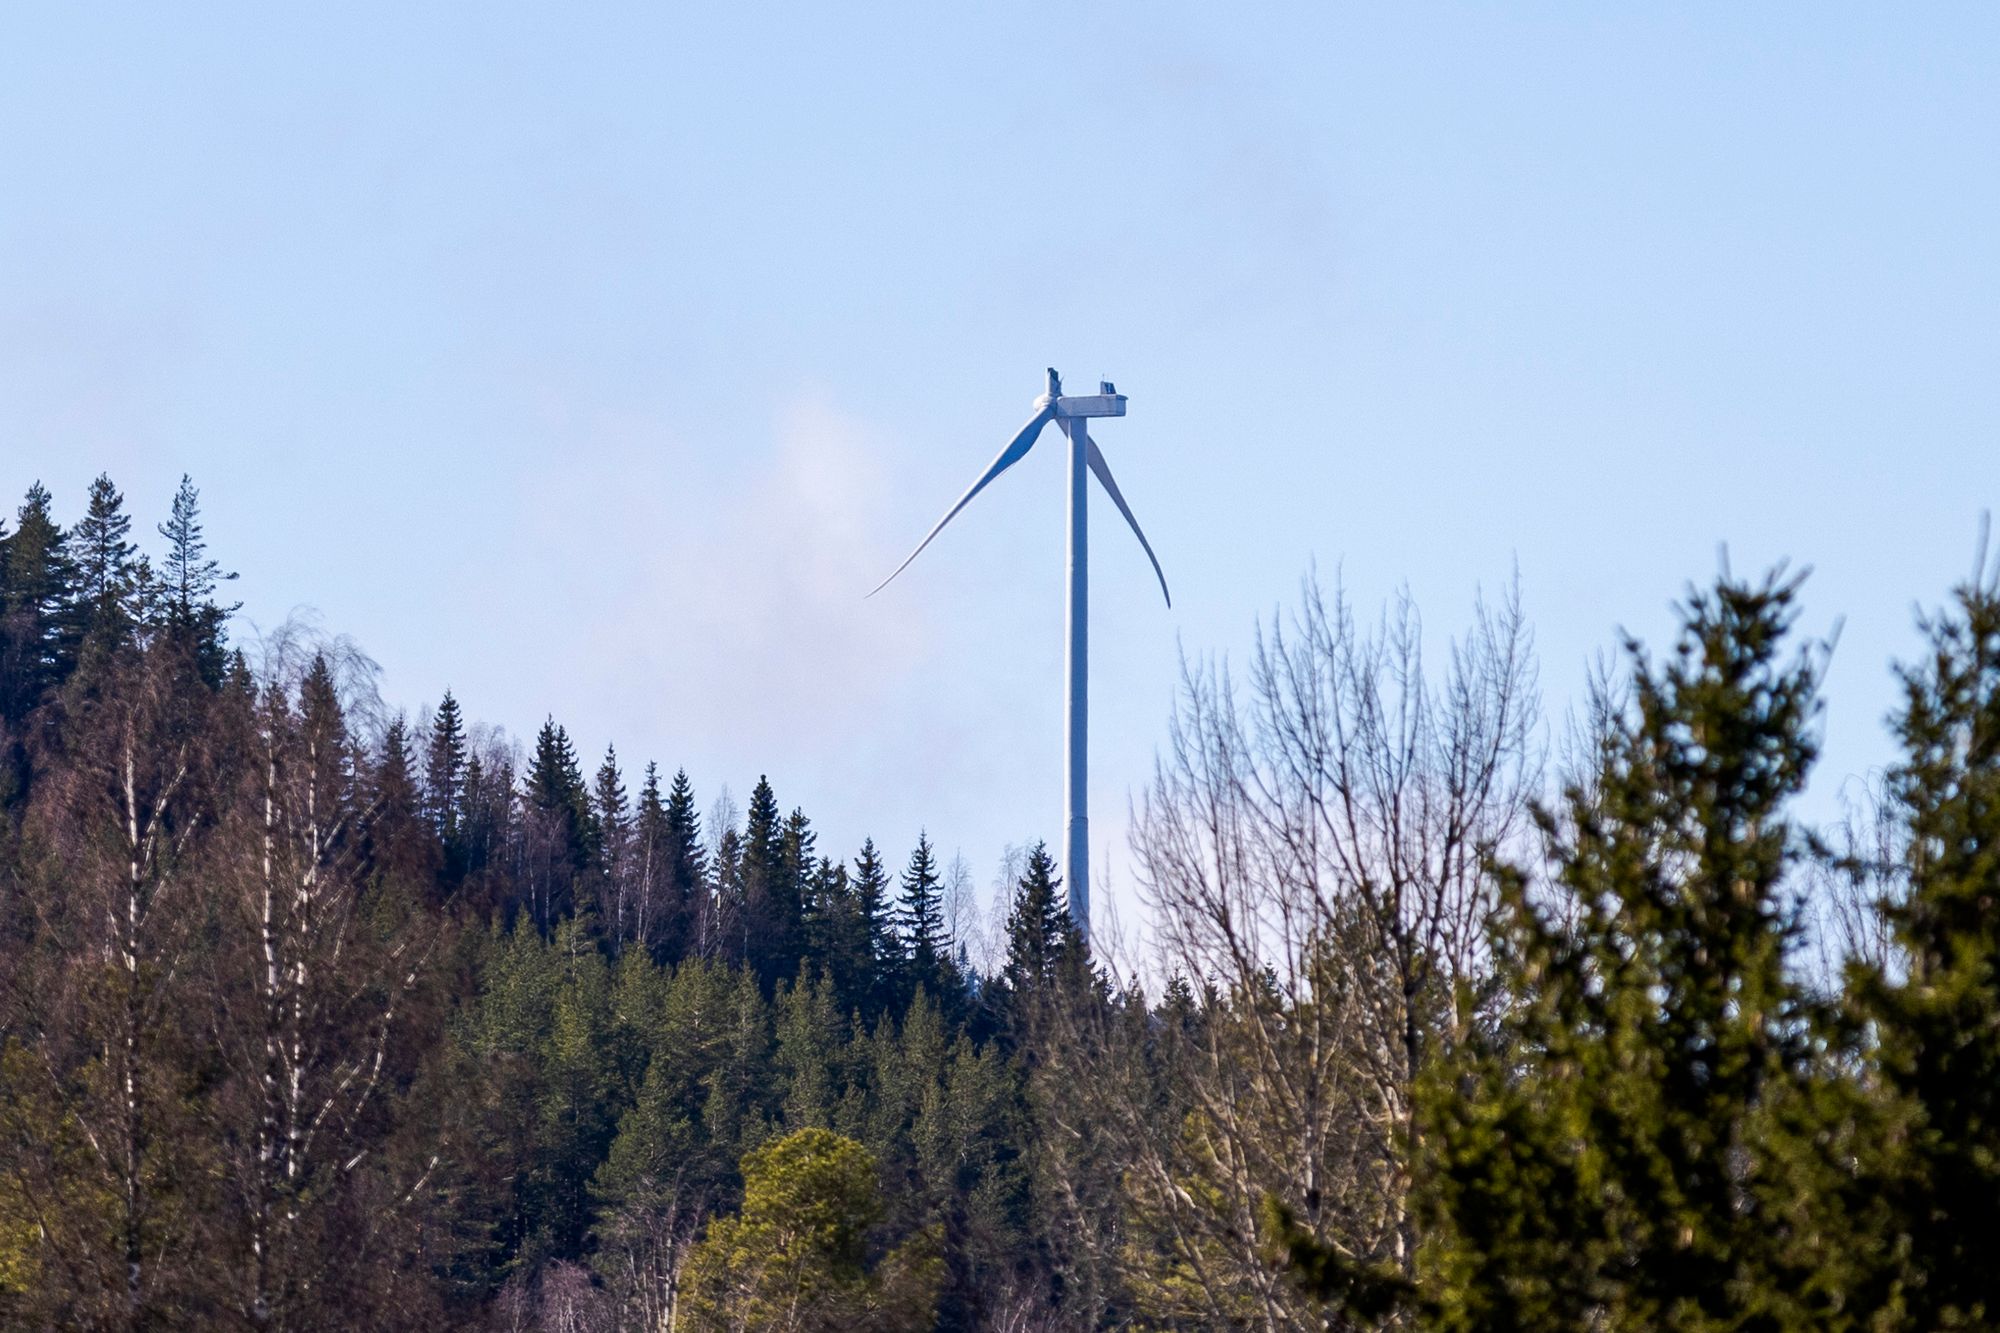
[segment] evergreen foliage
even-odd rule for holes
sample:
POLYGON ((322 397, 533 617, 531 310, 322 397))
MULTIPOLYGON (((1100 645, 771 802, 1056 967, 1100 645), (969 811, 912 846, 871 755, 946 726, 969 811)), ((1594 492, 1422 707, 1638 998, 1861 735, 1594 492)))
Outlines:
POLYGON ((667 869, 664 925, 665 957, 675 960, 685 955, 701 933, 701 927, 708 918, 708 864, 692 785, 685 770, 678 770, 669 791, 665 811, 665 864, 667 869))
POLYGON ((75 564, 75 588, 70 607, 72 617, 71 638, 86 661, 91 663, 126 643, 143 620, 151 588, 150 569, 129 537, 132 519, 124 512, 124 499, 108 476, 100 475, 90 488, 87 512, 71 532, 69 545, 75 564))
POLYGON ((426 749, 423 811, 444 851, 447 874, 463 873, 462 837, 467 780, 468 742, 460 705, 447 689, 433 717, 426 749))
POLYGON ((53 519, 51 494, 38 483, 31 486, 17 514, 15 529, 0 549, 0 566, 5 572, 5 600, 0 605, 0 716, 17 725, 54 689, 74 663, 67 608, 80 587, 71 557, 69 537, 53 519))
POLYGON ((694 1329, 780 1328, 844 1333, 848 1330, 902 1330, 931 1325, 939 1270, 928 1237, 921 1236, 891 1252, 872 1272, 866 1265, 868 1230, 882 1210, 873 1160, 862 1145, 826 1130, 808 1128, 758 1150, 745 1159, 745 1195, 741 1214, 717 1220, 689 1262, 687 1324, 694 1329))
POLYGON ((1899 864, 1884 867, 1902 891, 1883 906, 1897 945, 1900 966, 1857 965, 1850 980, 1857 1015, 1875 1037, 1874 1057, 1888 1100, 1874 1153, 1857 1188, 1858 1211, 1886 1203, 1886 1225, 1868 1240, 1868 1251, 1882 1259, 1869 1299, 1884 1306, 1901 1304, 1913 1328, 1985 1328, 2000 1318, 2000 1276, 1986 1238, 2000 1233, 2000 571, 1980 575, 1958 589, 1948 609, 1921 622, 1930 650, 1920 662, 1902 669, 1903 706, 1891 723, 1904 757, 1888 774, 1889 809, 1898 831, 1899 864))
MULTIPOLYGON (((1792 812, 1816 753, 1822 650, 1796 644, 1797 580, 1723 581, 1688 598, 1676 647, 1658 662, 1632 649, 1630 704, 1604 710, 1592 753, 1525 837, 1445 828, 1472 944, 1461 970, 1434 965, 1436 932, 1385 948, 1409 904, 1359 894, 1373 850, 1343 863, 1320 915, 1285 916, 1324 807, 1283 806, 1260 842, 1238 817, 1269 806, 1199 806, 1211 838, 1157 843, 1146 884, 1240 885, 1172 921, 1241 955, 1237 971, 1169 970, 1158 999, 1095 966, 1064 909, 1055 861, 1037 844, 1014 876, 990 976, 975 972, 949 931, 937 849, 922 833, 897 883, 871 840, 851 857, 760 779, 740 826, 726 796, 704 826, 689 775, 647 764, 631 792, 613 749, 588 777, 552 715, 522 756, 443 696, 426 729, 373 706, 343 650, 299 632, 257 670, 227 643, 231 607, 184 478, 153 576, 115 486, 100 477, 70 532, 36 485, 0 536, 0 1326, 31 1328, 937 1328, 1934 1329, 1991 1327, 2000 1298, 1983 1245, 2000 1213, 2000 572, 1982 572, 1923 624, 1925 655, 1904 671, 1878 846, 1827 868, 1792 812), (1806 964, 1803 896, 1878 890, 1887 948, 1832 973, 1806 964)), ((1252 789, 1225 727, 1220 748, 1188 750, 1229 793, 1252 789)), ((1381 855, 1433 856, 1430 845, 1390 839, 1381 855)))
POLYGON ((215 598, 221 584, 238 578, 235 572, 225 572, 219 562, 208 557, 203 527, 199 516, 198 491, 184 473, 172 504, 170 518, 157 529, 167 543, 160 572, 161 619, 166 633, 192 657, 203 679, 213 687, 220 685, 226 660, 223 626, 241 603, 222 605, 215 598))
POLYGON ((953 997, 958 986, 951 955, 951 942, 944 922, 941 880, 934 849, 922 831, 900 880, 901 899, 894 919, 906 986, 926 992, 935 1000, 953 997))
POLYGON ((1783 885, 1801 844, 1786 812, 1816 757, 1820 653, 1788 653, 1798 581, 1776 577, 1756 585, 1726 580, 1687 601, 1675 653, 1659 665, 1631 647, 1635 709, 1606 736, 1593 782, 1570 787, 1561 812, 1539 815, 1555 859, 1543 899, 1526 873, 1506 870, 1494 939, 1497 979, 1512 999, 1491 1030, 1469 1045, 1462 1075, 1433 1086, 1428 1111, 1441 1165, 1433 1187, 1432 1289, 1440 1328, 1589 1327, 1612 1329, 1830 1328, 1841 1302, 1824 1284, 1829 1239, 1796 1206, 1811 1179, 1801 1150, 1814 1131, 1815 1018, 1809 996, 1784 967, 1798 922, 1783 885))
POLYGON ((1026 1003, 1054 986, 1070 959, 1083 957, 1084 944, 1060 894, 1061 882, 1045 843, 1038 842, 1030 851, 1023 874, 1018 883, 1007 923, 1007 957, 1000 976, 1006 992, 1017 1003, 1026 1003))

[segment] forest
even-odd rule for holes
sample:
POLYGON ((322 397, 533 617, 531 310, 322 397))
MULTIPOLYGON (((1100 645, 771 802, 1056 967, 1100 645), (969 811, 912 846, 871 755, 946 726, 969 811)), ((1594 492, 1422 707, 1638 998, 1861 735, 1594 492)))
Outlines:
POLYGON ((2000 569, 1985 557, 1920 620, 1876 781, 1831 825, 1797 813, 1819 746, 1830 643, 1800 629, 1800 574, 1722 575, 1686 589, 1670 645, 1628 643, 1569 722, 1549 717, 1518 597, 1477 605, 1440 662, 1427 659, 1414 606, 1367 614, 1310 581, 1240 665, 1190 663, 1130 849, 1148 912, 1143 949, 1087 948, 1066 918, 1058 869, 1027 827, 1002 914, 975 940, 950 868, 922 831, 835 849, 763 779, 740 810, 668 763, 580 756, 555 714, 519 748, 448 693, 414 718, 387 708, 357 646, 301 623, 259 638, 240 628, 190 480, 143 525, 101 476, 67 522, 39 483, 0 528, 0 1325, 16 1329, 911 1330, 1263 1329, 1925 1330, 2000 1327, 2000 715, 2000 569))

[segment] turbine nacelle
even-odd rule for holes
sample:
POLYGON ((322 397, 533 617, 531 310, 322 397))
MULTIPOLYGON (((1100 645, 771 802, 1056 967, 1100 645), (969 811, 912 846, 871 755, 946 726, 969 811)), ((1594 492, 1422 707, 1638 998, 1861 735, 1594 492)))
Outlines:
POLYGON ((1127 397, 1112 391, 1112 386, 1107 382, 1102 385, 1103 393, 1085 396, 1062 396, 1054 399, 1056 419, 1119 417, 1125 416, 1127 397))
POLYGON ((1117 393, 1111 381, 1101 381, 1098 395, 1063 396, 1059 373, 1052 367, 1047 370, 1047 389, 1033 404, 1039 413, 1047 410, 1053 405, 1053 419, 1121 417, 1125 414, 1126 397, 1117 393))
POLYGON ((1172 603, 1163 571, 1133 513, 1125 501, 1096 442, 1089 439, 1086 424, 1088 419, 1125 416, 1127 399, 1108 381, 1101 381, 1099 394, 1063 396, 1060 376, 1054 368, 1047 369, 1047 390, 1034 401, 1035 413, 984 472, 934 526, 900 566, 867 595, 872 596, 901 573, 939 533, 986 485, 1027 454, 1049 422, 1059 422, 1064 433, 1081 432, 1087 451, 1086 463, 1133 531, 1153 567, 1169 607, 1172 603))

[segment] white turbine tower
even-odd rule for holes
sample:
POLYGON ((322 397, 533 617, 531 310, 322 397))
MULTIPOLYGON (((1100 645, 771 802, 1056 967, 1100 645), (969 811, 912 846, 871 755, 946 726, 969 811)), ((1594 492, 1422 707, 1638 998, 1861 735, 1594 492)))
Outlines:
POLYGON ((1127 399, 1105 381, 1096 395, 1063 397, 1058 372, 1048 369, 1046 392, 1035 401, 1035 414, 901 564, 869 596, 891 582, 984 487, 1027 454, 1045 427, 1053 420, 1069 439, 1066 740, 1064 865, 1070 915, 1087 942, 1090 930, 1089 859, 1087 803, 1088 546, 1086 470, 1095 476, 1136 535, 1158 577, 1169 608, 1172 602, 1159 562, 1086 427, 1090 418, 1124 416, 1127 399))

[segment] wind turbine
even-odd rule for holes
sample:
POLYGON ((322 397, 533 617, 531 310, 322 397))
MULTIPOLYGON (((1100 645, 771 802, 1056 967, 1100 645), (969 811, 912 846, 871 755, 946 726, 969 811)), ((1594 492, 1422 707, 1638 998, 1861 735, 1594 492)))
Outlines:
POLYGON ((963 494, 900 565, 867 596, 871 596, 893 581, 982 489, 1028 453, 1048 423, 1055 422, 1069 440, 1067 597, 1065 826, 1064 858, 1069 914, 1087 943, 1090 931, 1087 763, 1088 586, 1087 472, 1094 474, 1133 531, 1151 562, 1169 607, 1172 602, 1160 564, 1087 428, 1088 419, 1125 416, 1126 399, 1106 380, 1096 395, 1063 396, 1058 372, 1049 368, 1046 391, 1035 401, 1035 413, 978 479, 963 494))

